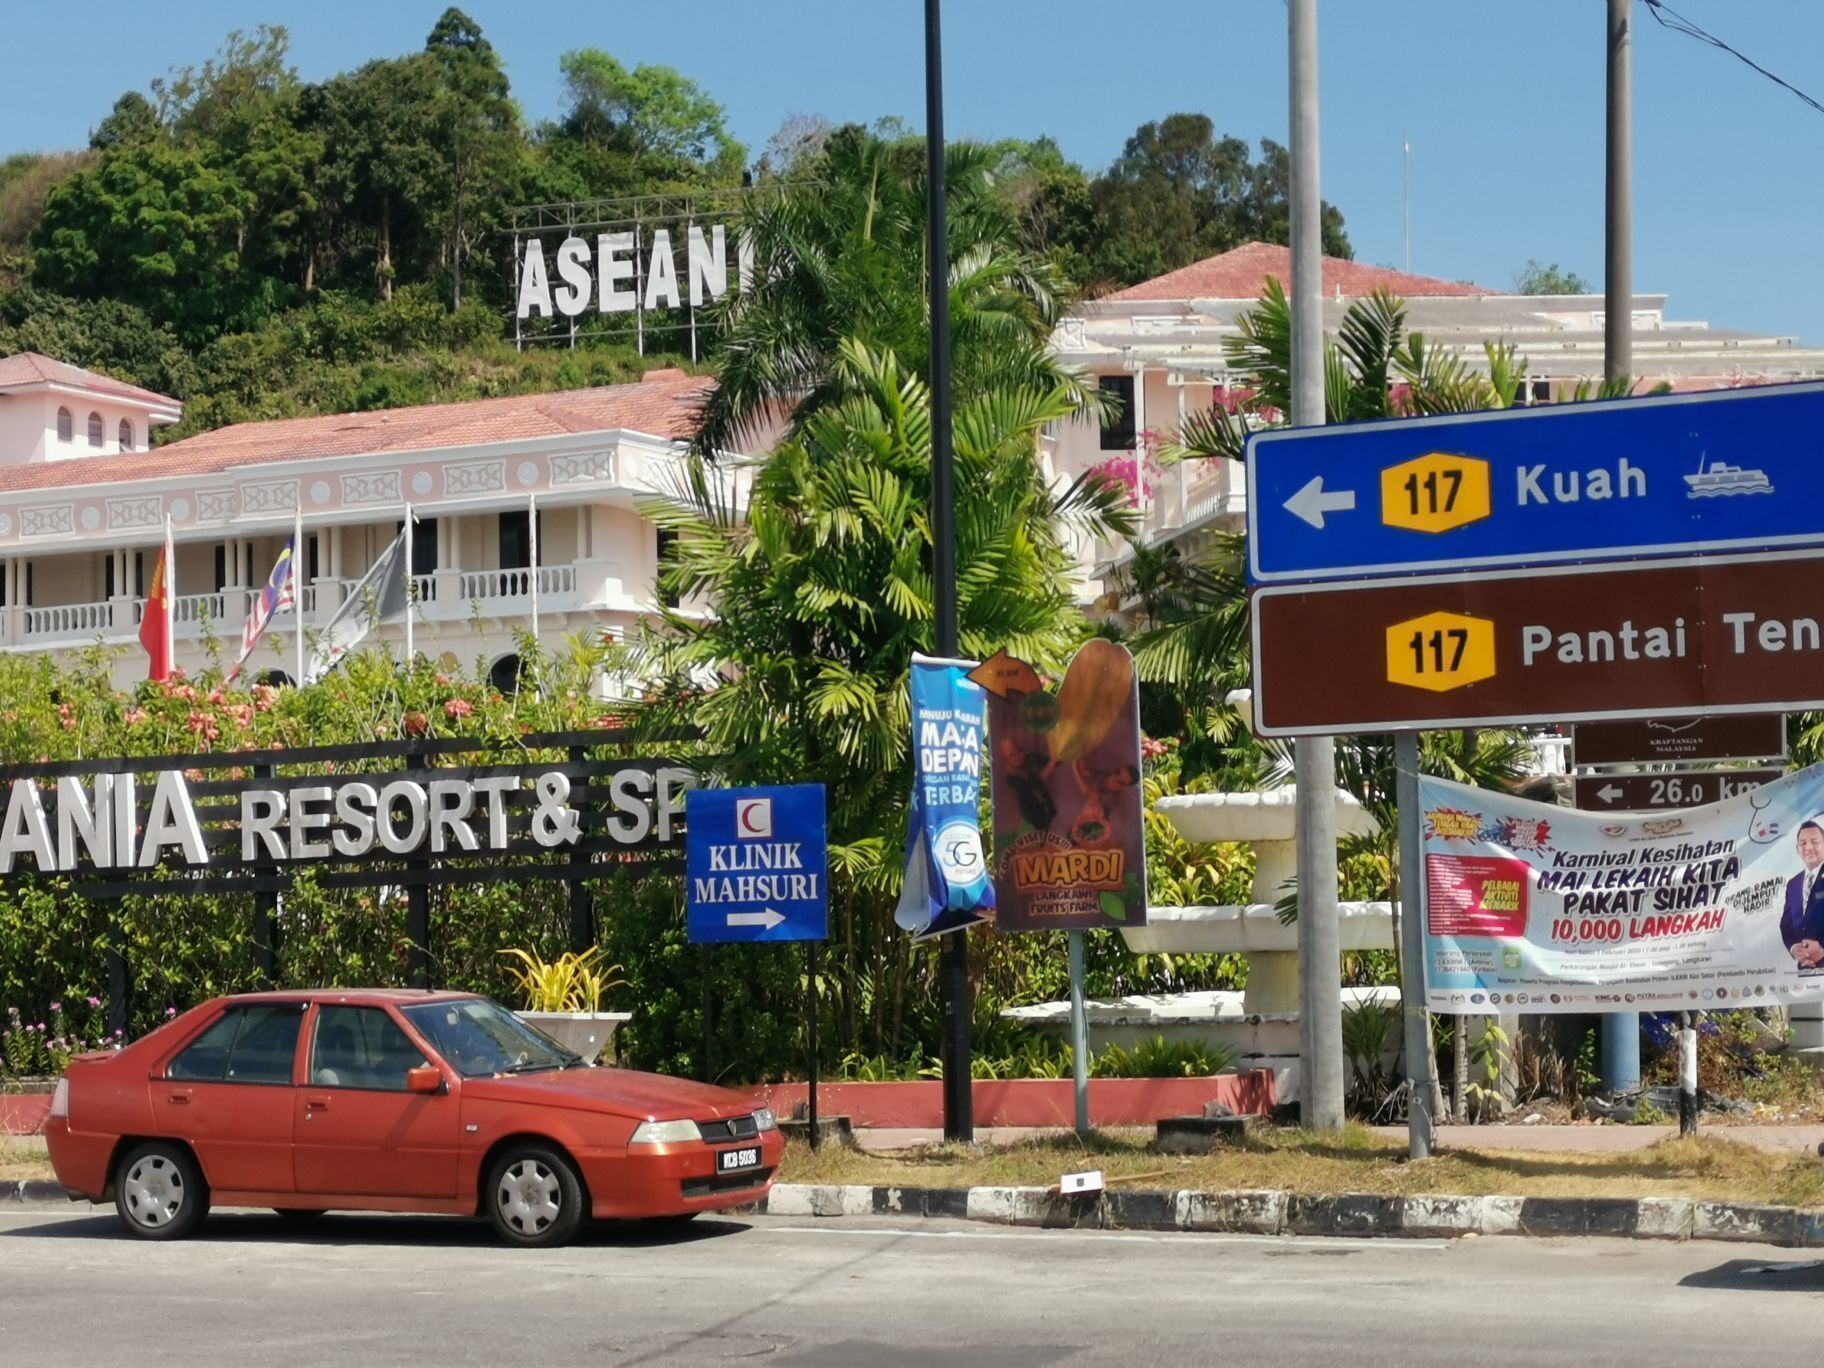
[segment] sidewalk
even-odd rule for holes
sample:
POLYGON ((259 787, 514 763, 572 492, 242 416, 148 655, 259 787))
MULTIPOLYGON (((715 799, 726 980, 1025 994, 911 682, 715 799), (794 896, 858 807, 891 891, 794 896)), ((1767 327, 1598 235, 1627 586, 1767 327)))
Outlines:
MULTIPOLYGON (((1470 1148, 1483 1151, 1618 1152, 1641 1149, 1677 1135, 1677 1126, 1639 1125, 1540 1125, 1438 1126, 1435 1146, 1441 1150, 1470 1148)), ((1770 1152, 1817 1154, 1819 1144, 1824 1142, 1824 1125, 1705 1125, 1700 1121, 1700 1135, 1723 1138, 1770 1152)), ((854 1133, 858 1146, 866 1152, 880 1152, 943 1143, 943 1131, 929 1128, 858 1129, 854 1133)), ((976 1128, 976 1142, 989 1145, 1010 1145, 1043 1138, 1069 1136, 1070 1130, 1055 1128, 976 1128)), ((1402 1145, 1408 1140, 1405 1126, 1370 1127, 1376 1138, 1402 1145)))

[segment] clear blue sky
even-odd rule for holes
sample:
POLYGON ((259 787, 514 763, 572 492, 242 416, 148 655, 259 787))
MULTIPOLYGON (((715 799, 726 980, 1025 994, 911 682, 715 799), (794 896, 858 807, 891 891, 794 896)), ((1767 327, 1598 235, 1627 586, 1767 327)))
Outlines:
MULTIPOLYGON (((1411 265, 1420 272, 1507 288, 1530 256, 1563 264, 1600 287, 1602 261, 1603 0, 1320 0, 1323 190, 1343 211, 1358 258, 1401 265, 1401 139, 1412 140, 1411 265)), ((1671 293, 1674 316, 1824 341, 1824 278, 1817 225, 1824 220, 1824 117, 1724 54, 1661 28, 1635 5, 1635 288, 1671 293)), ((1286 140, 1284 0, 952 0, 945 10, 947 119, 952 136, 1051 136, 1092 171, 1108 163, 1138 124, 1182 109, 1209 113, 1222 132, 1286 140)), ((534 120, 558 110, 560 52, 595 45, 629 63, 669 63, 695 79, 728 108, 734 132, 756 152, 789 113, 817 113, 837 122, 893 114, 923 126, 922 5, 916 0, 688 0, 676 5, 471 0, 465 7, 504 56, 516 96, 534 120)), ((417 49, 444 6, 437 0, 89 1, 75 10, 53 2, 7 5, 8 70, 0 86, 0 153, 80 145, 117 96, 180 64, 202 61, 230 28, 285 24, 303 77, 316 80, 370 59, 417 49)), ((1675 0, 1679 11, 1824 100, 1824 5, 1807 0, 1675 0)))

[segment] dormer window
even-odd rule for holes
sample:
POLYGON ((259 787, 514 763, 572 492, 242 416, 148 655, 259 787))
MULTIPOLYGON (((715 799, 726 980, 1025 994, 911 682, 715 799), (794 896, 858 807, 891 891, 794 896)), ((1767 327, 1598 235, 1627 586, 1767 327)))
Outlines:
POLYGON ((101 415, 97 412, 91 412, 88 418, 87 429, 88 444, 94 448, 101 448, 104 443, 104 425, 101 415))
POLYGON ((119 424, 118 433, 119 449, 123 452, 127 452, 133 449, 134 434, 131 422, 123 419, 119 424))
POLYGON ((73 415, 67 407, 60 407, 57 412, 57 437, 60 442, 67 443, 73 441, 73 415))

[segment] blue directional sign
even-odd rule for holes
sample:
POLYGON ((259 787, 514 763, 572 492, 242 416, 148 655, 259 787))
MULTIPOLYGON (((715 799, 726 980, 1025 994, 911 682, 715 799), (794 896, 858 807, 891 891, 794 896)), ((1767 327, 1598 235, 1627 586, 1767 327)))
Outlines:
POLYGON ((1824 545, 1824 384, 1806 384, 1574 404, 1257 433, 1249 438, 1246 458, 1250 577, 1256 583, 1297 582, 1483 567, 1693 555, 1701 552, 1824 545))
POLYGON ((828 878, 824 788, 819 784, 737 789, 691 789, 686 796, 687 930, 692 943, 819 940, 827 938, 828 878))

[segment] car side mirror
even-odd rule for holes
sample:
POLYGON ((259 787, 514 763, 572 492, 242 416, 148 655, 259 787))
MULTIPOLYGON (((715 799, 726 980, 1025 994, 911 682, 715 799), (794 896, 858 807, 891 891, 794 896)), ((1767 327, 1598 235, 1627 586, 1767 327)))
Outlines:
POLYGON ((432 1066, 423 1066, 408 1070, 406 1076, 406 1087, 408 1092, 422 1094, 436 1094, 445 1090, 445 1080, 440 1070, 432 1066))

